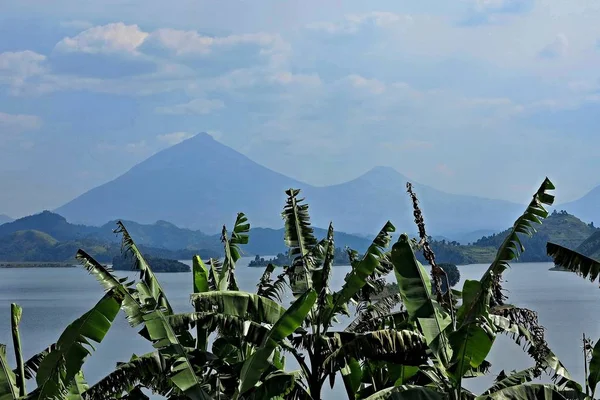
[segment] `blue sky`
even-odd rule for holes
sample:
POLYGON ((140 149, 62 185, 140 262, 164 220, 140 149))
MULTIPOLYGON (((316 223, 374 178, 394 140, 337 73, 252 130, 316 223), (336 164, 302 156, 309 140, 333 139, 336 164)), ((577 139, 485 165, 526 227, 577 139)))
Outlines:
POLYGON ((331 184, 351 179, 377 165, 391 166, 414 180, 447 191, 524 202, 546 174, 558 185, 558 202, 576 199, 600 183, 600 134, 600 4, 595 0, 460 0, 384 1, 334 0, 322 1, 108 0, 100 2, 23 0, 14 2, 0 0, 0 181, 0 212, 15 216, 58 207, 84 191, 112 179, 154 153, 203 130, 271 169, 313 184, 331 184))

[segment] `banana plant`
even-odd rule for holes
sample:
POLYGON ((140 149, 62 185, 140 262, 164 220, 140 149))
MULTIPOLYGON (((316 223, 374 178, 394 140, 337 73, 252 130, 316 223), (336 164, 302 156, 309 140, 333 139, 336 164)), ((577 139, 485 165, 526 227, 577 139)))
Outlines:
MULTIPOLYGON (((356 312, 362 314, 361 326, 366 326, 367 322, 375 313, 362 313, 374 304, 370 298, 383 290, 382 277, 392 269, 385 254, 395 228, 390 222, 386 223, 362 257, 356 260, 356 252, 350 252, 352 270, 348 273, 340 290, 334 291, 329 287, 335 249, 334 240, 334 230, 331 224, 324 239, 317 240, 310 222, 308 208, 298 189, 286 190, 287 199, 282 214, 284 221, 285 242, 289 249, 291 264, 283 268, 283 272, 273 280, 271 276, 275 267, 267 267, 259 285, 259 292, 279 300, 288 287, 292 296, 298 299, 308 290, 313 290, 318 294, 317 299, 302 324, 303 330, 298 330, 281 343, 282 349, 292 355, 300 366, 301 386, 306 387, 308 399, 320 400, 323 386, 328 379, 332 387, 339 372, 346 381, 346 372, 353 363, 367 359, 375 361, 393 358, 404 360, 409 364, 418 365, 425 357, 424 338, 418 333, 396 330, 361 331, 357 330, 331 331, 340 315, 351 316, 348 304, 353 304, 356 312)), ((380 303, 378 308, 393 308, 398 302, 398 296, 394 295, 380 303)))
POLYGON ((122 308, 132 326, 144 325, 140 334, 154 345, 156 352, 133 358, 128 362, 119 364, 117 369, 84 392, 86 398, 107 398, 138 393, 142 387, 170 398, 186 397, 194 399, 229 398, 234 395, 245 398, 254 398, 261 393, 280 394, 275 390, 282 384, 290 394, 301 390, 297 385, 297 374, 284 372, 284 361, 279 349, 282 333, 290 329, 295 330, 304 319, 303 310, 312 308, 311 298, 317 295, 310 291, 287 310, 277 302, 262 296, 237 290, 234 272, 236 262, 240 257, 239 245, 247 243, 249 226, 244 214, 239 213, 230 239, 222 230, 226 257, 223 264, 209 259, 209 268, 197 255, 193 260, 192 300, 194 312, 177 314, 173 312, 163 289, 123 224, 119 223, 117 231, 123 234, 123 250, 131 252, 141 276, 137 283, 115 277, 111 269, 101 265, 83 251, 78 252, 78 257, 86 269, 108 290, 119 287, 125 294, 122 308), (207 351, 210 336, 217 332, 211 351, 207 351), (194 342, 190 332, 195 327, 196 337, 194 342), (263 377, 259 384, 255 385, 257 377, 263 377), (152 375, 161 375, 153 380, 152 375))
MULTIPOLYGON (((558 398, 581 395, 581 387, 573 381, 565 368, 547 346, 535 313, 505 303, 506 298, 501 287, 502 274, 524 249, 521 243, 521 235, 532 235, 535 231, 534 224, 540 224, 548 214, 544 206, 553 204, 553 196, 547 193, 555 188, 547 178, 539 188, 523 215, 517 219, 512 229, 498 250, 495 258, 480 280, 466 280, 461 293, 454 290, 454 295, 461 295, 461 303, 446 301, 439 296, 435 298, 431 280, 427 271, 415 257, 414 251, 422 245, 426 236, 423 219, 414 194, 409 190, 413 198, 416 220, 421 236, 421 241, 410 240, 406 234, 402 234, 392 249, 390 258, 393 265, 404 309, 399 313, 381 317, 382 324, 407 325, 424 336, 428 349, 429 360, 395 382, 383 382, 389 386, 370 395, 369 399, 400 398, 463 399, 558 398), (537 364, 529 370, 499 379, 495 385, 479 397, 464 388, 463 380, 486 373, 490 365, 486 359, 499 332, 513 337, 519 343, 525 343, 525 347, 537 364), (543 371, 551 373, 557 384, 551 385, 535 384, 530 382, 543 371)), ((436 278, 434 255, 424 254, 432 266, 431 277, 436 278)), ((368 394, 374 392, 367 390, 363 381, 362 393, 368 394)))
POLYGON ((31 399, 83 399, 81 390, 87 386, 83 377, 81 369, 86 358, 93 349, 91 342, 101 343, 111 326, 118 312, 124 298, 124 294, 120 289, 116 288, 108 291, 100 301, 91 309, 68 326, 61 335, 57 342, 41 353, 36 355, 26 362, 23 362, 20 337, 18 327, 22 313, 21 308, 14 303, 11 307, 11 320, 13 339, 17 363, 16 371, 11 370, 6 359, 6 345, 0 345, 0 399, 5 400, 26 398, 31 399), (29 378, 35 378, 37 388, 26 394, 25 380, 29 378))

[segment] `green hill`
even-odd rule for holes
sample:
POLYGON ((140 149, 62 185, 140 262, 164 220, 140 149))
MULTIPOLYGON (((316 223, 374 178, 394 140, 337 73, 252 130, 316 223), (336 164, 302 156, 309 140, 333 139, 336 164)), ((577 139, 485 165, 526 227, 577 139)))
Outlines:
MULTIPOLYGON (((552 259, 546 255, 546 243, 550 241, 570 248, 576 248, 592 235, 599 231, 592 224, 588 224, 582 221, 578 218, 564 211, 557 212, 556 210, 537 228, 537 232, 531 238, 527 237, 522 237, 522 241, 526 250, 522 255, 519 261, 524 262, 548 262, 552 259)), ((508 234, 508 230, 491 236, 484 237, 473 243, 474 246, 482 247, 491 246, 497 249, 508 234)))
MULTIPOLYGON (((146 261, 150 266, 154 272, 189 272, 190 268, 189 266, 176 260, 165 259, 144 254, 144 257, 146 261)), ((112 263, 112 268, 115 270, 127 270, 129 271, 134 269, 134 264, 133 259, 130 254, 126 255, 120 255, 113 258, 112 263)))
MULTIPOLYGON (((99 261, 105 263, 110 263, 114 257, 121 254, 121 248, 120 243, 109 243, 93 238, 85 238, 78 240, 72 240, 60 241, 46 233, 35 230, 18 231, 6 236, 0 237, 0 261, 9 262, 75 262, 74 257, 78 249, 83 249, 99 261)), ((220 253, 208 250, 201 250, 197 251, 184 249, 177 251, 146 246, 139 246, 143 252, 153 257, 168 259, 191 259, 193 255, 199 253, 203 258, 219 257, 220 253)))
MULTIPOLYGON (((531 237, 520 236, 525 249, 518 262, 550 262, 551 258, 546 255, 546 243, 550 241, 571 248, 585 245, 584 254, 597 254, 600 258, 600 231, 591 224, 587 224, 576 217, 563 211, 555 211, 537 227, 537 232, 531 237)), ((437 261, 462 265, 478 263, 490 263, 494 258, 497 250, 508 234, 509 230, 492 235, 483 237, 469 245, 460 245, 457 241, 432 240, 431 245, 437 261)), ((420 261, 424 262, 422 255, 418 254, 420 261)))

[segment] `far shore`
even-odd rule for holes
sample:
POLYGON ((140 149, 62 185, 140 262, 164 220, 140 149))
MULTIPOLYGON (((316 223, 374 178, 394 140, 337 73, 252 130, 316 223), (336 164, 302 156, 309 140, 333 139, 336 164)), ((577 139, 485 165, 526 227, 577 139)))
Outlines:
POLYGON ((77 266, 73 263, 63 262, 52 262, 18 261, 12 262, 4 261, 0 261, 0 268, 74 268, 77 266))

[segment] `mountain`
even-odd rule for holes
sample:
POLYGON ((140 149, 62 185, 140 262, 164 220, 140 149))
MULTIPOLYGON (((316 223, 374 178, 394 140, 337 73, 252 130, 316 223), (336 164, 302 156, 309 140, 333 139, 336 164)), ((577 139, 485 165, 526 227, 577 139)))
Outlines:
MULTIPOLYGON (((223 223, 230 224, 239 210, 246 213, 252 225, 268 228, 282 228, 280 213, 285 201, 284 189, 301 188, 309 203, 313 225, 324 228, 332 221, 337 231, 368 233, 373 236, 389 218, 400 231, 416 232, 412 218, 412 208, 405 189, 407 178, 390 167, 378 167, 351 181, 331 186, 315 187, 272 171, 213 139, 210 135, 202 133, 149 157, 116 179, 91 190, 55 210, 70 221, 95 225, 120 218, 145 224, 164 219, 178 226, 213 233, 219 232, 223 223)), ((504 201, 446 193, 418 183, 413 183, 421 202, 430 234, 452 237, 452 233, 479 230, 501 230, 523 211, 524 206, 504 201)))
POLYGON ((0 225, 13 221, 13 218, 10 217, 4 214, 0 214, 0 225))
POLYGON ((583 220, 587 222, 594 222, 600 223, 600 186, 597 186, 582 197, 574 201, 556 206, 556 209, 565 210, 570 213, 578 216, 583 220))
POLYGON ((146 225, 162 219, 181 227, 196 229, 212 233, 219 232, 223 224, 232 224, 237 212, 242 211, 248 215, 253 226, 282 227, 280 212, 285 200, 284 190, 291 187, 305 187, 306 185, 263 167, 230 148, 219 143, 206 133, 202 133, 153 155, 116 179, 87 192, 55 211, 71 221, 95 225, 117 219, 133 220, 146 225))
MULTIPOLYGON (((410 180, 391 167, 376 167, 365 174, 349 182, 326 187, 306 189, 306 195, 311 205, 311 215, 318 225, 331 219, 337 228, 346 231, 377 232, 389 218, 400 232, 416 232, 411 201, 406 192, 406 183, 410 180)), ((433 236, 443 236, 451 238, 458 232, 481 230, 500 230, 509 224, 523 212, 524 206, 504 201, 487 199, 473 196, 450 194, 415 182, 411 182, 419 200, 429 234, 433 236)))
POLYGON ((48 211, 44 211, 40 213, 28 216, 0 225, 0 237, 20 231, 33 230, 43 232, 58 240, 74 240, 89 236, 98 231, 98 228, 81 225, 71 224, 61 215, 48 211))
MULTIPOLYGON (((85 251, 89 249, 82 244, 87 243, 94 247, 100 244, 111 247, 120 244, 121 237, 113 232, 116 227, 116 221, 109 222, 99 227, 73 224, 69 223, 63 216, 45 210, 41 213, 19 219, 13 222, 0 226, 0 240, 15 233, 25 231, 34 231, 46 234, 54 240, 62 242, 78 242, 85 251)), ((223 248, 219 234, 208 235, 202 232, 178 227, 166 221, 159 221, 153 224, 142 224, 132 221, 122 221, 125 225, 137 244, 142 247, 152 248, 155 254, 160 248, 165 251, 178 252, 185 254, 192 254, 197 251, 203 254, 222 254, 223 248)), ((250 232, 250 239, 249 244, 242 247, 244 255, 274 255, 287 250, 284 241, 284 229, 252 228, 250 232)), ((335 232, 336 245, 343 248, 347 246, 364 253, 374 237, 368 238, 359 237, 341 232, 335 232)), ((326 234, 326 229, 314 228, 315 234, 318 238, 324 238, 326 234)), ((35 245, 36 241, 32 239, 32 247, 42 249, 46 247, 35 245)))

